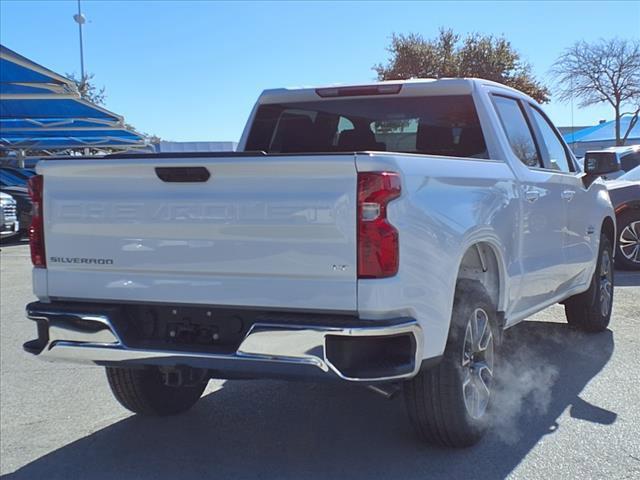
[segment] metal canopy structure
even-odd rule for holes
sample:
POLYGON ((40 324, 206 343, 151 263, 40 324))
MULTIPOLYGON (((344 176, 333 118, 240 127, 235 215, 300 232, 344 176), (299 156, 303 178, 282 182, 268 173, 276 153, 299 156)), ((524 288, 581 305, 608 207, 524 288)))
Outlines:
POLYGON ((18 130, 10 132, 3 131, 0 139, 5 146, 15 149, 34 149, 41 150, 64 149, 83 147, 121 148, 140 145, 140 136, 134 133, 124 129, 94 130, 79 129, 75 130, 70 129, 60 130, 39 130, 31 131, 18 130))
MULTIPOLYGON (((40 121, 49 119, 96 120, 106 121, 115 126, 122 125, 123 119, 119 116, 79 98, 70 95, 54 94, 18 94, 14 95, 2 95, 0 101, 0 119, 19 119, 40 121)), ((40 122, 45 126, 48 122, 40 122)))
POLYGON ((0 148, 9 149, 54 150, 92 147, 101 148, 128 148, 145 145, 143 137, 124 128, 124 118, 81 98, 76 85, 73 81, 50 70, 5 47, 0 45, 0 148))
POLYGON ((61 118, 42 118, 38 119, 30 118, 0 118, 0 129, 4 132, 15 130, 37 129, 66 127, 102 128, 106 126, 113 126, 112 121, 100 119, 76 118, 61 118))

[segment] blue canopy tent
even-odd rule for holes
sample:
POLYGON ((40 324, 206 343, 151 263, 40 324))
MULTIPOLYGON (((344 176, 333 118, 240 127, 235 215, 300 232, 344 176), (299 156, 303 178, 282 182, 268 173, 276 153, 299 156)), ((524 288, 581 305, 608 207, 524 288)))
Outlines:
POLYGON ((105 148, 127 148, 144 145, 143 136, 124 128, 124 121, 122 117, 81 98, 74 82, 0 45, 0 149, 54 150, 92 147, 105 148))
POLYGON ((120 148, 140 145, 140 136, 125 129, 91 130, 83 129, 67 130, 46 130, 1 132, 0 137, 0 142, 8 148, 18 149, 39 150, 66 149, 84 147, 120 148))
MULTIPOLYGON (((0 119, 44 120, 49 119, 76 119, 81 120, 86 119, 107 121, 113 126, 122 125, 122 118, 104 109, 79 98, 70 95, 52 94, 14 94, 0 96, 0 119)), ((43 122, 43 128, 46 128, 47 123, 43 122)))
POLYGON ((112 121, 102 119, 76 118, 39 118, 41 119, 27 118, 23 119, 17 118, 0 118, 0 129, 4 132, 19 130, 37 129, 46 128, 78 128, 82 127, 87 128, 96 128, 98 129, 106 127, 115 126, 112 121))
POLYGON ((1 79, 2 83, 31 83, 43 85, 50 84, 69 88, 72 91, 77 90, 73 81, 46 68, 0 44, 0 65, 1 79))
MULTIPOLYGON (((567 143, 600 142, 615 141, 615 121, 608 121, 592 127, 582 129, 575 132, 569 132, 563 136, 567 143)), ((640 121, 635 124, 626 140, 628 144, 640 140, 640 121)), ((624 135, 628 128, 632 118, 631 114, 620 117, 620 125, 621 135, 624 135)))

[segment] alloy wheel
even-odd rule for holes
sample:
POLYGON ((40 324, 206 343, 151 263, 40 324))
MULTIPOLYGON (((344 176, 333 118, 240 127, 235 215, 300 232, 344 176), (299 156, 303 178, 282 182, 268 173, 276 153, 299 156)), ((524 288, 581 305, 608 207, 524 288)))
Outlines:
POLYGON ((608 250, 604 250, 601 257, 599 277, 600 278, 599 285, 600 304, 602 316, 607 316, 610 312, 613 289, 613 277, 611 261, 611 257, 608 250))
POLYGON ((619 236, 619 247, 622 254, 627 260, 640 265, 640 219, 629 223, 621 232, 619 236))
POLYGON ((468 414, 475 419, 480 419, 485 414, 490 400, 493 383, 494 359, 494 340, 487 313, 481 308, 475 308, 466 326, 462 359, 462 365, 463 379, 462 384, 464 401, 468 414))

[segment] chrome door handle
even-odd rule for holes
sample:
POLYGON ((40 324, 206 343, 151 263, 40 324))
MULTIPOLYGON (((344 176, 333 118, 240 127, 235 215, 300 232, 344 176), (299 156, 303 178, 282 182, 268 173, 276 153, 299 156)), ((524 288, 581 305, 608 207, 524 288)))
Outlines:
POLYGON ((540 193, 536 190, 527 190, 525 193, 525 197, 528 202, 532 203, 538 200, 540 196, 540 193))
POLYGON ((566 190, 562 192, 562 199, 569 201, 571 201, 573 198, 575 194, 575 191, 571 190, 566 190))

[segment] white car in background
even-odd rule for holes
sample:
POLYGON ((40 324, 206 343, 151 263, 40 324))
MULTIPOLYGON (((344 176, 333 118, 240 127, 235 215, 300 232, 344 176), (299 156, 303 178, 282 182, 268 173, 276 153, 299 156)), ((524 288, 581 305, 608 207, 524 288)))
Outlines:
POLYGON ((17 217, 17 205, 12 196, 3 192, 0 192, 0 234, 1 238, 6 238, 15 235, 19 230, 19 223, 17 217))

